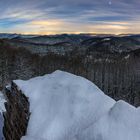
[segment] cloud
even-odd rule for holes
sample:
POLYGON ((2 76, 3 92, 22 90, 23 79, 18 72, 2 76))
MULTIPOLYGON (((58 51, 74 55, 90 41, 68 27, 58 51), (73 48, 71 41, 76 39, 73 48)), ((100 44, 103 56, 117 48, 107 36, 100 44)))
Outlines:
POLYGON ((110 33, 111 31, 114 33, 121 32, 125 33, 129 31, 135 33, 140 32, 139 24, 140 22, 140 7, 139 9, 140 1, 138 0, 112 0, 110 5, 108 0, 58 0, 19 0, 0 0, 0 31, 3 32, 8 32, 31 33, 41 33, 45 34, 50 33, 76 32, 85 32, 110 33))

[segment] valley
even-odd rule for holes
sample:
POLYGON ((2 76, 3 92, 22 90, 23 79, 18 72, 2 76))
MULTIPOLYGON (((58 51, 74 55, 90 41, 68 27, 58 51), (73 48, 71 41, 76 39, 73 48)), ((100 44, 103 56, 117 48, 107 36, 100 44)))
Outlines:
POLYGON ((133 105, 138 106, 140 105, 140 35, 122 35, 118 36, 114 35, 99 35, 83 34, 75 35, 71 34, 55 35, 38 36, 18 35, 13 34, 8 35, 4 34, 6 36, 0 35, 0 86, 2 88, 6 85, 12 80, 18 79, 27 80, 33 77, 51 73, 56 70, 61 70, 69 72, 86 78, 93 82, 108 95, 116 100, 122 99, 133 105))

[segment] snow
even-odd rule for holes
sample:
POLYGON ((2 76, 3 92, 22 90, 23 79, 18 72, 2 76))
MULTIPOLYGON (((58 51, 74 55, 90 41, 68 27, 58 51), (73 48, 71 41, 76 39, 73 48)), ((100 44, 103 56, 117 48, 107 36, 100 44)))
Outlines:
POLYGON ((118 103, 117 101, 108 113, 107 111, 107 114, 103 116, 93 125, 85 130, 84 131, 80 136, 79 139, 81 140, 85 140, 88 135, 88 140, 140 140, 140 126, 139 119, 140 121, 140 116, 137 111, 137 109, 123 101, 118 101, 118 103))
POLYGON ((139 124, 140 116, 140 110, 128 104, 123 101, 116 102, 111 98, 107 96, 95 85, 91 82, 84 78, 65 72, 60 71, 56 71, 51 74, 46 75, 41 77, 34 78, 27 81, 17 80, 13 81, 18 85, 18 88, 22 90, 29 99, 30 103, 30 108, 31 114, 27 130, 27 135, 22 138, 22 140, 32 140, 36 139, 41 140, 125 140, 140 140, 140 122, 139 124))
POLYGON ((3 117, 2 112, 6 111, 5 110, 5 107, 4 106, 5 100, 3 95, 1 91, 0 92, 0 140, 4 139, 3 138, 3 117))
POLYGON ((104 38, 103 41, 107 41, 111 40, 111 38, 104 38))
POLYGON ((1 91, 0 92, 0 114, 5 111, 5 107, 4 104, 6 100, 5 100, 3 95, 1 91))
POLYGON ((129 59, 130 58, 130 54, 129 53, 126 57, 125 55, 125 59, 129 59))

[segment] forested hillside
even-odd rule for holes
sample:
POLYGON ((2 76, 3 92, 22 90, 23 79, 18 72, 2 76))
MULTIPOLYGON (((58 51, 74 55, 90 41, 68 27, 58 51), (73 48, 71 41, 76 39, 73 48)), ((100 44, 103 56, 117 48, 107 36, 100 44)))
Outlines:
POLYGON ((109 38, 107 37, 100 38, 102 37, 81 36, 75 41, 74 37, 70 39, 65 39, 65 42, 62 42, 64 35, 61 41, 55 35, 55 38, 51 37, 51 43, 48 42, 48 36, 45 43, 44 39, 45 40, 43 36, 43 42, 41 37, 33 39, 35 37, 28 39, 23 38, 1 39, 0 42, 0 85, 1 87, 5 85, 9 82, 14 79, 28 79, 32 77, 42 75, 53 72, 57 69, 73 73, 78 75, 83 76, 92 81, 107 94, 117 100, 122 99, 136 106, 140 105, 140 47, 139 38, 129 37, 113 37, 109 38), (53 40, 54 44, 51 44, 53 40), (56 37, 57 41, 55 42, 56 37))

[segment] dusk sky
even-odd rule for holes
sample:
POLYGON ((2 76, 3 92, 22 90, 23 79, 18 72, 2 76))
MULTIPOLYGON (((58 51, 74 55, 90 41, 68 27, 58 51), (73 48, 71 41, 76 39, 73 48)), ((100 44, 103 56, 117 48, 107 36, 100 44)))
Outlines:
POLYGON ((110 33, 114 34, 129 33, 140 33, 140 0, 0 0, 0 33, 12 33, 35 34, 51 34, 72 33, 110 33))

